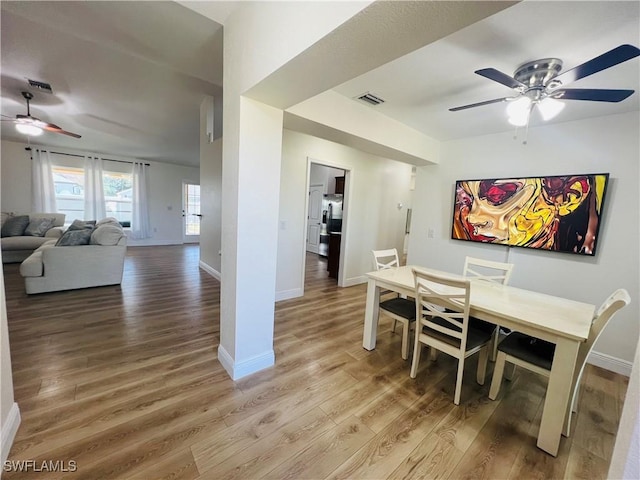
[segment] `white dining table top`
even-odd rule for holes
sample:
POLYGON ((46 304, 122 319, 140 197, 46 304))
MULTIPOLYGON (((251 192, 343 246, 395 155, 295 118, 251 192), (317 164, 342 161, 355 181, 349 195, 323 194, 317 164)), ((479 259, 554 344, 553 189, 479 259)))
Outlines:
MULTIPOLYGON (((505 286, 481 280, 469 279, 471 283, 470 303, 473 316, 483 317, 482 313, 505 320, 503 326, 509 326, 511 322, 525 326, 529 325, 537 330, 542 330, 550 334, 584 342, 588 337, 595 309, 594 305, 510 286, 505 286)), ((462 276, 419 266, 409 265, 408 266, 386 269, 367 273, 368 277, 377 282, 397 287, 406 291, 414 289, 414 280, 412 269, 415 269, 455 279, 462 279, 462 276)))

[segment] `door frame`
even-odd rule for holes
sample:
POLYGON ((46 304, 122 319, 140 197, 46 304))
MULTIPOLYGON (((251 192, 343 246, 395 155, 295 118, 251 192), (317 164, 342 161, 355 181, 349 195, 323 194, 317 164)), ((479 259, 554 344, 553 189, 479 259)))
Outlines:
POLYGON ((304 218, 303 241, 301 247, 302 255, 301 287, 302 295, 304 295, 306 268, 306 234, 308 227, 308 210, 311 167, 311 163, 333 168, 340 169, 345 171, 345 187, 343 197, 343 210, 342 229, 340 253, 338 280, 338 286, 341 287, 345 286, 346 278, 346 274, 344 266, 350 246, 349 237, 349 208, 351 201, 351 183, 355 173, 353 167, 339 162, 321 160, 308 156, 307 160, 306 183, 304 193, 304 218))

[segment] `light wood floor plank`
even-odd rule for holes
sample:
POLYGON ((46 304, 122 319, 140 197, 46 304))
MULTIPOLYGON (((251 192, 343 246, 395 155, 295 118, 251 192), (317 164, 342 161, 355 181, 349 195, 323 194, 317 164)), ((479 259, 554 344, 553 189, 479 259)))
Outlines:
MULTIPOLYGON (((571 438, 562 438, 557 459, 535 447, 547 380, 529 372, 517 372, 513 382, 505 382, 495 403, 487 399, 487 388, 475 384, 476 358, 468 359, 460 407, 453 404, 456 361, 442 353, 434 363, 425 354, 416 379, 409 379, 410 361, 400 359, 401 332, 392 333, 389 319, 381 320, 374 352, 361 348, 366 285, 340 288, 327 276, 326 259, 308 253, 304 297, 278 302, 275 309, 274 342, 276 365, 233 383, 216 358, 220 331, 220 283, 198 268, 198 246, 129 247, 122 285, 27 296, 17 263, 4 265, 7 312, 16 401, 21 408, 22 422, 9 455, 10 462, 24 459, 78 462, 77 472, 4 472, 2 479, 49 479, 196 480, 283 478, 407 478, 516 478, 605 478, 628 382, 625 377, 587 365, 571 438)), ((487 385, 493 368, 489 365, 487 385)))

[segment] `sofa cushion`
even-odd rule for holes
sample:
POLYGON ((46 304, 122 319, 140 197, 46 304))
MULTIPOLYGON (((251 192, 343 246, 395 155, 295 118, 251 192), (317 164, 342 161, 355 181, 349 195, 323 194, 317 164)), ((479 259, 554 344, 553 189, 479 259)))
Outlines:
POLYGON ((121 239, 125 236, 124 232, 120 226, 116 226, 110 223, 105 223, 96 227, 96 228, 91 235, 90 243, 95 245, 112 246, 117 245, 121 239))
POLYGON ((56 246, 69 246, 88 245, 90 241, 91 237, 92 230, 86 229, 78 230, 68 231, 64 233, 56 243, 56 246))
POLYGON ((20 236, 15 237, 8 237, 2 238, 2 251, 20 251, 29 250, 33 251, 51 239, 46 237, 20 236))
POLYGON ((1 237, 5 237, 22 236, 29 223, 29 215, 21 215, 19 216, 12 216, 6 219, 5 223, 2 226, 0 233, 1 237))
POLYGON ((66 214, 62 213, 29 213, 30 221, 39 218, 53 218, 53 226, 60 227, 64 225, 65 217, 66 219, 66 214))
POLYGON ((112 224, 118 226, 122 227, 121 226, 118 220, 114 217, 105 217, 97 222, 95 226, 99 226, 105 224, 112 224))
POLYGON ((96 226, 96 221, 94 220, 88 220, 88 221, 76 219, 72 223, 68 228, 67 231, 79 230, 88 229, 92 229, 96 226))
POLYGON ((20 268, 20 274, 24 277, 39 277, 43 275, 43 263, 42 259, 43 251, 36 251, 21 263, 20 268))
POLYGON ((0 226, 4 224, 7 219, 13 216, 13 213, 9 212, 1 212, 0 222, 0 226))
POLYGON ((28 225, 24 231, 24 236, 36 236, 40 237, 44 236, 49 229, 53 227, 54 218, 36 218, 29 221, 28 225))

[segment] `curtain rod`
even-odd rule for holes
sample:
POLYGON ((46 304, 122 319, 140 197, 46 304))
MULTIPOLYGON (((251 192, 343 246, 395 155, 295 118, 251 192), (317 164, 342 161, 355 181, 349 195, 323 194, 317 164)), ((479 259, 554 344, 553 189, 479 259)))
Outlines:
MULTIPOLYGON (((75 157, 84 158, 85 156, 84 155, 67 153, 61 152, 49 151, 49 153, 51 153, 61 155, 65 155, 75 157)), ((123 163, 133 164, 135 162, 120 160, 106 158, 102 158, 102 160, 123 163)), ((25 147, 25 150, 28 151, 34 150, 41 151, 41 150, 36 148, 32 150, 32 147, 25 147)), ((150 166, 150 164, 148 163, 144 163, 145 166, 150 166)))

